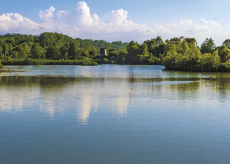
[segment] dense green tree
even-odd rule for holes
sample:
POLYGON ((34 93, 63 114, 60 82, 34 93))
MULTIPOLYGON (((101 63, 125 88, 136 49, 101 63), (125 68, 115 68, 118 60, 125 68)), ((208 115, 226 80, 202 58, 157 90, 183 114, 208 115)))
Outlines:
POLYGON ((53 46, 55 47, 59 45, 59 46, 63 44, 64 44, 64 35, 62 34, 54 33, 44 32, 46 33, 41 33, 39 37, 39 40, 40 44, 45 50, 49 48, 47 47, 51 47, 53 46))
POLYGON ((115 61, 117 57, 118 54, 117 51, 110 51, 109 55, 111 60, 111 58, 115 59, 112 61, 115 61))
POLYGON ((9 53, 10 55, 9 50, 9 46, 6 42, 3 46, 3 51, 2 51, 4 58, 5 61, 8 56, 9 58, 9 53))
MULTIPOLYGON (((84 57, 88 58, 89 57, 89 53, 88 49, 79 48, 78 51, 79 55, 81 58, 82 60, 84 57), (83 58, 82 59, 82 57, 83 57, 83 58)), ((75 59, 77 59, 76 57, 75 59)))
POLYGON ((162 62, 162 66, 163 64, 166 68, 167 69, 172 69, 170 70, 175 69, 176 61, 176 59, 178 56, 177 52, 174 50, 172 51, 167 52, 167 54, 163 57, 162 62))
POLYGON ((54 59, 55 60, 63 58, 61 56, 60 50, 57 45, 55 46, 52 45, 48 46, 48 47, 46 51, 46 58, 49 59, 54 59))
POLYGON ((217 48, 218 50, 218 55, 220 56, 221 62, 222 63, 226 63, 226 62, 230 63, 230 49, 226 47, 228 46, 224 45, 222 46, 221 46, 217 48))
POLYGON ((9 64, 18 61, 23 61, 23 59, 29 59, 25 61, 31 61, 31 59, 50 59, 64 61, 62 59, 79 60, 78 64, 86 65, 92 61, 95 60, 99 62, 125 64, 160 64, 165 65, 166 69, 173 69, 189 71, 212 71, 216 70, 220 67, 222 71, 226 71, 230 62, 230 38, 224 41, 222 46, 216 47, 212 38, 208 39, 208 38, 204 41, 199 49, 195 38, 176 37, 168 39, 164 42, 160 36, 143 42, 143 44, 139 44, 134 41, 127 43, 123 43, 120 41, 116 41, 111 43, 101 40, 82 39, 78 38, 74 39, 66 35, 56 33, 46 32, 36 36, 17 34, 18 33, 10 34, 0 35, 0 59, 4 65, 5 62, 9 64), (109 57, 101 59, 95 59, 96 55, 99 54, 101 46, 107 47, 109 57))
POLYGON ((230 39, 226 39, 223 43, 223 45, 224 45, 228 48, 230 48, 230 39))
POLYGON ((206 40, 201 44, 201 48, 200 49, 201 53, 213 53, 214 52, 216 47, 212 38, 208 39, 210 38, 206 38, 206 40))
POLYGON ((89 51, 89 56, 90 58, 94 58, 95 57, 97 53, 97 49, 95 47, 91 47, 89 51))
POLYGON ((4 55, 2 51, 4 50, 2 49, 4 48, 0 47, 0 59, 1 61, 4 60, 4 55))
POLYGON ((197 45, 197 42, 195 38, 186 38, 185 41, 189 44, 193 45, 193 46, 197 45))
POLYGON ((142 43, 144 44, 140 45, 138 51, 139 53, 136 60, 136 64, 147 64, 148 62, 149 57, 148 46, 146 43, 142 43))
POLYGON ((127 52, 126 48, 121 49, 118 53, 118 63, 120 64, 124 64, 126 56, 127 56, 127 52))
POLYGON ((162 64, 168 69, 176 69, 181 70, 192 71, 194 70, 197 65, 198 67, 200 63, 201 53, 197 46, 195 44, 191 44, 187 42, 186 39, 182 39, 174 38, 174 40, 173 44, 171 40, 167 40, 166 43, 166 50, 164 55, 162 55, 162 64))
POLYGON ((156 49, 157 45, 155 40, 153 39, 149 40, 148 40, 143 43, 147 44, 148 48, 148 52, 154 54, 156 57, 156 49))
POLYGON ((217 50, 213 52, 212 55, 212 67, 216 69, 217 71, 219 66, 220 66, 221 62, 220 56, 218 54, 218 50, 217 50))
POLYGON ((61 58, 66 59, 68 59, 68 53, 69 47, 69 43, 67 43, 63 44, 60 48, 60 54, 61 58))
POLYGON ((137 62, 137 57, 139 53, 139 44, 137 42, 131 41, 127 47, 127 51, 128 51, 126 59, 126 63, 129 64, 133 64, 137 62))
POLYGON ((35 43, 32 45, 31 52, 32 55, 30 56, 34 59, 45 59, 45 50, 38 44, 40 43, 35 43))
POLYGON ((117 51, 116 50, 115 48, 111 48, 110 50, 109 48, 109 53, 113 51, 117 51))
POLYGON ((220 58, 218 55, 218 50, 216 50, 216 51, 211 54, 212 53, 207 53, 203 54, 202 64, 206 65, 208 68, 209 72, 210 72, 212 68, 216 68, 217 69, 220 64, 221 63, 220 58))

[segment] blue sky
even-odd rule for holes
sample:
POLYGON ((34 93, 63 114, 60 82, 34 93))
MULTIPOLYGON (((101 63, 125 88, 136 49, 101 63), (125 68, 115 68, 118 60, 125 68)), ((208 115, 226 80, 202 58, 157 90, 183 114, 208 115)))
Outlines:
POLYGON ((154 38, 159 35, 164 39, 183 36, 188 37, 195 37, 200 45, 206 38, 212 37, 217 45, 221 45, 224 40, 230 38, 230 11, 229 9, 230 1, 224 0, 215 1, 213 0, 163 0, 159 1, 155 0, 87 0, 83 1, 71 0, 41 0, 37 1, 33 0, 2 0, 0 3, 0 34, 17 32, 16 33, 38 34, 46 31, 62 33, 74 37, 93 39, 101 39, 109 41, 121 40, 122 41, 129 41, 134 40, 140 42, 149 39, 154 38))

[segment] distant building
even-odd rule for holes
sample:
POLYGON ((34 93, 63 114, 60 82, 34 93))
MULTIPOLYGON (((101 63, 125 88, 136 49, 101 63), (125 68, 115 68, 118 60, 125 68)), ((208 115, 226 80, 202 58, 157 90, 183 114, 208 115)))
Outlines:
POLYGON ((100 55, 103 56, 107 56, 107 51, 105 47, 100 47, 100 55))

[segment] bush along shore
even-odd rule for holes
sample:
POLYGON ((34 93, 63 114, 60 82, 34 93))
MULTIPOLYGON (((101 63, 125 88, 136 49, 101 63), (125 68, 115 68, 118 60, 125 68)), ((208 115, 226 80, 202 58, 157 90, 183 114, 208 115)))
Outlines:
POLYGON ((44 32, 39 35, 31 36, 33 35, 12 34, 0 35, 0 58, 1 62, 0 69, 3 69, 1 65, 73 65, 92 66, 96 66, 99 64, 121 64, 144 65, 163 65, 166 69, 173 70, 208 72, 217 71, 230 72, 230 39, 226 39, 221 46, 216 46, 212 38, 208 38, 199 46, 197 43, 195 38, 176 37, 163 41, 161 37, 159 36, 150 40, 147 40, 140 44, 134 41, 127 43, 123 43, 120 41, 110 43, 102 40, 95 40, 95 41, 88 39, 83 40, 78 38, 74 39, 66 35, 56 33, 44 32), (100 47, 107 47, 108 56, 98 56, 100 53, 100 47))
POLYGON ((22 59, 16 60, 18 59, 13 59, 9 61, 5 61, 4 60, 3 65, 74 65, 91 66, 97 66, 97 62, 95 62, 91 60, 49 60, 39 59, 41 60, 33 59, 22 59))

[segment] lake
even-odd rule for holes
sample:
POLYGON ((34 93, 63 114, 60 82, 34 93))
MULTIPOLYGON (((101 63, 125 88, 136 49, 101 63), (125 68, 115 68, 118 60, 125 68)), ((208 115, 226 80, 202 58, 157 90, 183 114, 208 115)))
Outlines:
POLYGON ((6 69, 12 69, 19 72, 5 73, 0 73, 0 164, 7 164, 119 164, 147 164, 151 163, 158 164, 230 164, 230 73, 218 73, 216 78, 216 73, 197 73, 174 71, 166 71, 163 66, 140 66, 118 65, 100 65, 95 67, 71 66, 5 66, 6 69))

